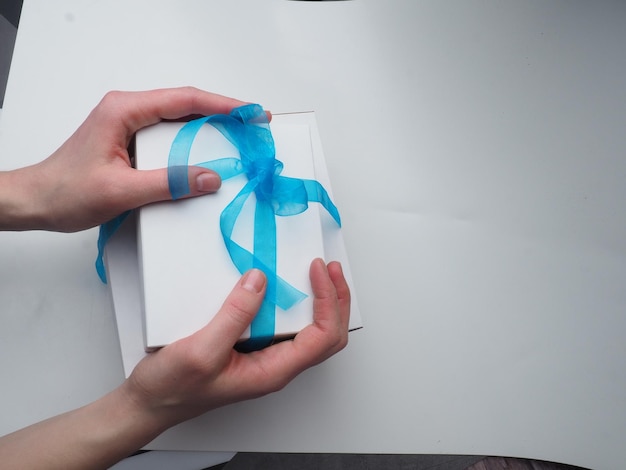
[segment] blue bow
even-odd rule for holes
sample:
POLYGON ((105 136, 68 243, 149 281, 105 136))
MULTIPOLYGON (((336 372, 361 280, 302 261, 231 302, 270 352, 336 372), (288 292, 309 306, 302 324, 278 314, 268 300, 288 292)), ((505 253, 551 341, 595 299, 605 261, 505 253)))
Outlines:
POLYGON ((224 179, 243 173, 247 176, 248 182, 222 212, 220 218, 220 229, 227 249, 234 264, 241 274, 252 268, 259 268, 267 275, 267 292, 260 310, 251 325, 251 339, 242 347, 255 349, 269 343, 274 336, 275 322, 275 305, 286 310, 307 296, 283 280, 276 272, 276 229, 275 216, 289 216, 298 214, 306 210, 309 202, 319 202, 340 226, 340 217, 337 209, 320 183, 314 180, 305 180, 280 176, 284 165, 275 158, 275 148, 266 114, 259 105, 251 104, 234 109, 229 115, 214 115, 194 120, 183 126, 173 141, 169 156, 168 171, 169 186, 174 200, 190 193, 187 168, 191 146, 198 131, 206 122, 216 128, 239 150, 240 158, 225 158, 197 164, 215 171, 224 179), (253 252, 248 251, 232 239, 232 233, 237 219, 246 201, 253 192, 256 196, 253 252))

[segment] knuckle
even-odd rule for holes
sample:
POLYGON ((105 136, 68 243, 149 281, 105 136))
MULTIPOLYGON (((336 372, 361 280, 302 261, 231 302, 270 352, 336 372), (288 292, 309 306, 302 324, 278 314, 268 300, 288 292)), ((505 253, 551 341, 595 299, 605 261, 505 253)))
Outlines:
POLYGON ((341 299, 348 303, 348 305, 351 301, 352 295, 348 286, 346 285, 344 289, 342 290, 341 295, 341 299))
POLYGON ((348 342, 348 332, 338 327, 336 328, 322 329, 317 331, 317 333, 313 339, 315 345, 315 349, 326 355, 331 355, 336 353, 345 348, 348 342))
POLYGON ((344 331, 346 332, 343 334, 342 333, 342 338, 340 342, 339 343, 339 349, 337 350, 342 350, 347 347, 347 346, 349 342, 349 336, 348 331, 344 331))
POLYGON ((269 393, 275 393, 280 391, 284 389, 288 384, 291 380, 289 380, 285 378, 284 378, 280 380, 276 380, 272 383, 271 384, 269 388, 269 393))
POLYGON ((180 370, 184 371, 186 374, 195 375, 203 375, 206 371, 211 369, 211 356, 207 354, 205 348, 201 346, 198 342, 190 341, 184 339, 169 346, 171 348, 176 348, 177 356, 182 359, 179 363, 180 370))
POLYGON ((284 385, 281 386, 277 384, 271 384, 263 383, 265 384, 258 385, 252 394, 252 398, 257 399, 255 398, 260 398, 277 392, 283 389, 284 385))
POLYGON ((200 348, 191 348, 187 351, 187 355, 185 356, 186 364, 186 368, 193 373, 201 373, 206 369, 207 365, 207 361, 206 354, 203 354, 200 348))
POLYGON ((107 107, 117 104, 122 98, 123 92, 116 90, 111 90, 106 93, 103 97, 100 103, 102 106, 107 107))
POLYGON ((254 381, 255 385, 255 393, 258 398, 270 394, 278 392, 284 389, 291 381, 293 377, 287 374, 281 374, 273 373, 260 365, 260 367, 254 381))
POLYGON ((346 347, 348 343, 348 333, 347 329, 338 327, 328 332, 327 331, 326 340, 327 344, 330 351, 336 352, 340 351, 346 347))
POLYGON ((347 332, 337 330, 334 335, 332 339, 332 350, 337 352, 343 349, 347 346, 348 340, 348 336, 347 332))
POLYGON ((105 120, 114 119, 119 111, 124 105, 124 97, 125 93, 121 91, 113 90, 105 94, 98 105, 94 110, 97 116, 105 120))
POLYGON ((189 108, 192 109, 196 108, 199 98, 201 92, 198 88, 191 86, 184 86, 180 88, 179 87, 178 91, 184 100, 186 101, 189 108))
POLYGON ((197 94, 200 90, 197 88, 196 87, 187 85, 187 86, 180 87, 182 91, 189 94, 197 94))
POLYGON ((283 377, 266 377, 265 381, 262 383, 262 387, 260 387, 259 393, 263 396, 278 392, 284 389, 291 380, 287 378, 283 377))

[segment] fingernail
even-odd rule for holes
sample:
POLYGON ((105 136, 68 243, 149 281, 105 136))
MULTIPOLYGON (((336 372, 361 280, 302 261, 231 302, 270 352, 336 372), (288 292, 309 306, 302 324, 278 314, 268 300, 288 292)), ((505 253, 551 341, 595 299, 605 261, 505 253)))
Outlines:
POLYGON ((261 293, 265 285, 266 280, 265 276, 262 271, 256 269, 252 269, 246 273, 241 282, 243 288, 253 293, 261 293))
POLYGON ((215 192, 220 188, 221 184, 221 178, 215 173, 209 172, 198 174, 196 181, 196 187, 199 192, 215 192))
POLYGON ((313 261, 319 266, 320 269, 327 270, 327 266, 323 259, 321 258, 317 258, 313 261))
POLYGON ((328 265, 328 269, 331 269, 331 266, 333 270, 338 270, 338 271, 343 277, 343 268, 342 264, 338 261, 331 261, 328 265))

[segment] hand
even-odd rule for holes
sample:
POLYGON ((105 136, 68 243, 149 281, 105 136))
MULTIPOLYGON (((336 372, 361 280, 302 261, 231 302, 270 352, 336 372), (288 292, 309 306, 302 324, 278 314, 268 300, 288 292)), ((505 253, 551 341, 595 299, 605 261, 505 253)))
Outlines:
POLYGON ((350 308, 350 293, 339 263, 333 261, 327 266, 319 258, 311 263, 310 276, 314 298, 314 322, 305 328, 291 341, 280 342, 262 350, 246 354, 235 351, 233 346, 249 324, 260 307, 265 291, 266 278, 261 271, 253 270, 245 274, 229 296, 221 309, 205 328, 148 356, 140 362, 123 386, 133 402, 138 403, 147 422, 158 422, 163 429, 223 405, 264 395, 281 389, 302 371, 323 361, 345 347, 347 343, 350 308))
POLYGON ((265 290, 266 278, 260 271, 254 270, 244 275, 213 320, 203 330, 151 354, 139 363, 129 378, 121 386, 99 399, 83 407, 49 419, 0 438, 0 459, 4 468, 20 468, 105 469, 145 445, 171 426, 225 404, 256 397, 281 389, 300 372, 323 361, 347 345, 350 308, 350 293, 339 263, 333 262, 327 266, 319 258, 311 264, 310 275, 314 296, 314 321, 297 335, 294 340, 275 344, 263 350, 247 354, 236 352, 232 347, 251 321, 260 306, 265 290))
MULTIPOLYGON (((171 199, 166 170, 139 171, 132 168, 127 148, 135 131, 164 119, 173 119, 196 114, 206 115, 220 113, 227 113, 244 102, 192 88, 179 88, 137 92, 111 92, 106 95, 77 130, 53 155, 36 165, 0 175, 6 178, 7 195, 0 198, 0 229, 24 230, 29 229, 42 229, 69 232, 96 226, 113 218, 123 212, 151 202, 171 199)), ((215 192, 222 185, 219 176, 210 170, 197 167, 189 167, 189 178, 192 196, 215 192)))

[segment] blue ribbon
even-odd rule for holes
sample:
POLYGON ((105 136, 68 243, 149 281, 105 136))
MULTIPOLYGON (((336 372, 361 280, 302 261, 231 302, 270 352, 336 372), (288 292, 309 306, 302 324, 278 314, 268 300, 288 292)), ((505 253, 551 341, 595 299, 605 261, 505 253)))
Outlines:
POLYGON ((339 213, 323 186, 315 180, 306 180, 281 176, 283 164, 275 158, 275 147, 266 114, 260 105, 250 104, 235 109, 228 115, 214 115, 190 121, 182 127, 172 143, 168 163, 168 176, 170 191, 174 200, 190 194, 187 169, 190 149, 199 130, 205 124, 210 124, 223 134, 239 151, 241 158, 224 158, 195 164, 216 171, 223 180, 244 173, 249 180, 222 212, 220 218, 220 227, 224 242, 233 263, 241 274, 252 268, 262 269, 267 276, 267 292, 260 310, 251 325, 251 339, 241 346, 245 349, 257 349, 271 342, 275 332, 275 305, 286 310, 307 297, 276 274, 276 225, 275 216, 291 216, 306 211, 309 202, 318 202, 325 208, 337 223, 341 225, 339 213), (253 192, 256 198, 255 211, 253 253, 242 247, 232 239, 233 229, 243 207, 253 192))
POLYGON ((111 237, 114 235, 131 212, 132 211, 127 211, 103 224, 99 228, 99 235, 97 243, 98 253, 95 264, 98 275, 102 282, 106 284, 107 280, 106 271, 104 263, 104 252, 106 245, 111 237))
MULTIPOLYGON (((170 192, 174 200, 190 194, 187 170, 190 150, 197 133, 204 124, 210 124, 223 134, 239 151, 240 158, 225 158, 194 164, 216 171, 224 181, 243 172, 249 180, 220 215, 220 227, 224 242, 232 261, 241 274, 252 268, 262 269, 267 276, 267 291, 262 305, 251 325, 251 339, 240 345, 241 349, 250 350, 262 348, 272 341, 275 329, 275 305, 287 310, 307 296, 283 280, 276 272, 276 227, 275 216, 291 216, 306 211, 309 202, 321 203, 340 227, 340 217, 337 209, 321 184, 314 180, 306 180, 280 176, 284 164, 275 158, 275 148, 267 117, 261 106, 252 104, 236 108, 228 115, 221 114, 204 117, 188 122, 180 129, 171 146, 168 162, 168 177, 170 192), (232 231, 244 205, 253 192, 256 198, 254 228, 253 253, 242 247, 232 239, 232 231)), ((106 242, 128 214, 126 213, 100 227, 98 260, 96 266, 101 279, 106 283, 106 276, 102 259, 102 255, 106 242)))

